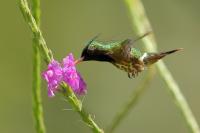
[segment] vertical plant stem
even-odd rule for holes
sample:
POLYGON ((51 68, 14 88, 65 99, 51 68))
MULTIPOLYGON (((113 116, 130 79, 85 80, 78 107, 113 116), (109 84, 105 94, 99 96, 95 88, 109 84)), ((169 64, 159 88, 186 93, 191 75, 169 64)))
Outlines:
MULTIPOLYGON (((40 53, 43 55, 44 59, 48 65, 53 59, 53 55, 50 49, 47 48, 46 42, 43 36, 39 27, 37 26, 36 21, 32 15, 30 10, 28 6, 28 4, 26 0, 19 0, 19 6, 26 22, 29 26, 38 43, 36 43, 39 49, 40 49, 40 53)), ((80 116, 85 123, 86 124, 88 125, 93 132, 94 133, 104 133, 104 131, 95 123, 90 114, 86 112, 82 105, 81 101, 78 99, 74 93, 71 88, 70 88, 64 83, 60 84, 60 85, 63 89, 63 93, 71 105, 80 116)))
POLYGON ((140 99, 142 95, 150 85, 150 83, 154 76, 154 71, 155 71, 153 67, 149 69, 147 74, 144 80, 142 80, 142 81, 138 86, 136 90, 134 91, 130 97, 130 98, 124 105, 121 109, 116 115, 107 129, 107 132, 110 133, 114 132, 114 131, 118 126, 125 118, 130 112, 132 108, 133 109, 137 104, 137 103, 140 99))
MULTIPOLYGON (((35 124, 35 128, 37 133, 45 133, 44 117, 43 114, 42 100, 41 95, 41 68, 40 70, 41 62, 41 58, 39 49, 38 45, 38 41, 36 37, 37 36, 33 36, 33 81, 32 86, 33 104, 33 116, 35 124)), ((35 19, 36 23, 40 28, 40 0, 32 0, 32 8, 33 16, 35 19)))
POLYGON ((40 18, 41 14, 40 5, 40 0, 32 0, 32 13, 36 23, 39 28, 40 26, 41 21, 40 23, 41 16, 40 18))
POLYGON ((32 87, 33 95, 32 93, 33 97, 33 116, 35 123, 36 132, 39 133, 45 133, 45 129, 43 112, 41 96, 41 82, 40 75, 41 77, 40 73, 41 75, 40 66, 40 56, 38 47, 34 46, 33 47, 33 53, 34 51, 33 60, 33 83, 32 87))
MULTIPOLYGON (((158 61, 160 62, 156 63, 156 66, 162 78, 165 82, 168 87, 168 88, 173 99, 181 113, 185 119, 189 128, 190 128, 192 133, 200 133, 200 129, 198 124, 189 106, 178 85, 170 72, 167 68, 163 61, 158 61)), ((140 0, 125 0, 128 10, 129 13, 131 17, 133 27, 137 34, 141 34, 145 33, 150 30, 152 30, 151 27, 150 23, 147 17, 143 6, 140 0)), ((156 51, 156 42, 153 36, 153 35, 149 36, 148 36, 143 39, 142 40, 145 46, 148 51, 156 51)))

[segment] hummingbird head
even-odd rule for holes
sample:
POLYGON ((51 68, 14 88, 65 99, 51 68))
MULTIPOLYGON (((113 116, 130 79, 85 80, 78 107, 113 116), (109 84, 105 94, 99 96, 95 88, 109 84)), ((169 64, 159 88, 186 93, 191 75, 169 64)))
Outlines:
POLYGON ((113 60, 107 53, 106 55, 106 51, 101 49, 100 49, 93 44, 93 43, 96 39, 98 36, 98 35, 96 36, 89 41, 83 50, 81 56, 80 60, 83 61, 91 61, 89 60, 101 61, 112 62, 113 60))
POLYGON ((89 60, 101 61, 112 62, 113 60, 109 55, 105 54, 105 53, 104 51, 94 47, 91 47, 89 43, 83 50, 81 56, 82 61, 91 61, 89 60))

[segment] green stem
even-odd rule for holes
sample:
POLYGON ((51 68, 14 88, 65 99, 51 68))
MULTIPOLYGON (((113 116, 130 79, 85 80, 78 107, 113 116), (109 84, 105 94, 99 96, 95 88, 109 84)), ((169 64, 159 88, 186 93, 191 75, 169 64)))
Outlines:
MULTIPOLYGON (((28 24, 31 29, 32 32, 34 36, 38 43, 36 44, 39 46, 41 53, 42 53, 47 64, 51 62, 53 59, 53 55, 51 51, 48 48, 41 32, 39 27, 37 26, 36 21, 32 15, 30 10, 28 6, 28 4, 26 0, 20 0, 19 7, 20 5, 20 8, 25 20, 28 24)), ((86 112, 84 108, 83 109, 81 101, 76 97, 76 96, 72 90, 72 89, 68 87, 65 83, 60 84, 60 85, 63 89, 63 93, 64 95, 67 99, 71 105, 75 110, 81 117, 84 122, 91 128, 94 133, 103 133, 103 130, 99 128, 97 124, 95 123, 90 114, 86 112)))
POLYGON ((40 5, 40 0, 32 0, 32 13, 36 23, 37 23, 38 27, 40 27, 40 18, 41 14, 40 5))
POLYGON ((32 32, 34 37, 35 39, 36 37, 38 48, 39 46, 40 52, 43 56, 46 63, 48 64, 53 59, 53 55, 50 49, 49 50, 46 44, 46 41, 45 41, 43 36, 41 32, 39 27, 37 25, 36 21, 32 15, 30 10, 28 6, 28 4, 26 0, 20 0, 20 8, 24 18, 27 23, 31 29, 32 32))
POLYGON ((137 104, 137 103, 146 90, 149 86, 150 85, 150 81, 153 79, 154 75, 154 69, 152 68, 150 68, 144 80, 142 80, 142 82, 138 85, 137 89, 133 92, 129 100, 130 101, 127 101, 121 109, 116 115, 110 125, 107 130, 108 133, 113 133, 116 128, 125 118, 130 112, 132 108, 133 109, 137 104))
MULTIPOLYGON (((42 101, 41 96, 41 71, 40 69, 41 59, 39 51, 37 37, 36 39, 34 35, 33 40, 33 79, 32 88, 33 94, 32 92, 33 98, 33 115, 35 120, 35 124, 36 132, 39 133, 43 133, 47 132, 45 130, 44 118, 43 113, 42 101)), ((39 28, 40 24, 40 0, 33 0, 32 9, 33 15, 35 19, 38 26, 39 28)))
MULTIPOLYGON (((41 97, 41 81, 40 76, 41 78, 40 63, 40 56, 38 47, 34 46, 33 47, 33 53, 34 51, 33 60, 33 82, 32 86, 33 96, 33 113, 35 121, 35 126, 37 133, 45 133, 45 128, 43 116, 43 111, 41 97)), ((35 41, 34 42, 35 44, 35 41)))
MULTIPOLYGON (((158 61, 160 62, 156 63, 156 66, 159 71, 159 73, 166 84, 167 85, 171 95, 178 108, 185 119, 187 123, 187 124, 191 130, 192 133, 200 133, 200 129, 196 120, 185 98, 181 92, 179 87, 169 70, 167 68, 163 61, 158 61)), ((145 33, 150 30, 152 30, 150 23, 146 15, 145 10, 140 0, 125 0, 126 3, 128 8, 129 13, 131 16, 132 24, 134 28, 134 29, 138 35, 145 33)), ((153 36, 153 35, 149 36, 148 36, 143 39, 142 40, 146 47, 147 51, 156 51, 156 42, 153 36)))

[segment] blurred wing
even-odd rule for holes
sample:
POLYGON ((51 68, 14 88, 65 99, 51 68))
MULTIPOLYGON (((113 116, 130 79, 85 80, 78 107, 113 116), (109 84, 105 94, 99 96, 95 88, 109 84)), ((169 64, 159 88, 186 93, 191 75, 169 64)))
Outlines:
POLYGON ((115 47, 114 46, 112 51, 110 51, 109 55, 115 60, 116 60, 120 61, 118 60, 124 61, 129 60, 131 55, 130 56, 131 47, 132 49, 132 44, 130 39, 125 39, 127 40, 124 40, 120 42, 117 43, 115 47))

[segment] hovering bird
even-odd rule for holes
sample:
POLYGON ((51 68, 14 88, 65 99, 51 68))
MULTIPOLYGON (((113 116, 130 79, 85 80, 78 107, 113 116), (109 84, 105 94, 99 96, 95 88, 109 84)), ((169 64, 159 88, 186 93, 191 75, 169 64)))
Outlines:
POLYGON ((85 61, 90 61, 95 60, 93 61, 109 62, 111 63, 118 68, 128 73, 128 77, 130 78, 135 77, 147 67, 151 65, 167 55, 175 52, 181 50, 181 48, 172 50, 171 51, 156 53, 151 53, 145 52, 143 53, 139 50, 135 48, 133 44, 144 37, 149 34, 149 32, 139 37, 132 42, 130 39, 128 39, 117 41, 112 41, 108 42, 100 41, 96 40, 97 36, 90 40, 83 50, 81 56, 81 58, 76 62, 85 61))

